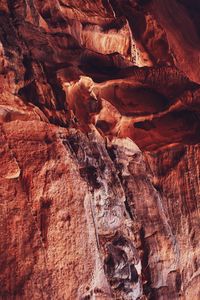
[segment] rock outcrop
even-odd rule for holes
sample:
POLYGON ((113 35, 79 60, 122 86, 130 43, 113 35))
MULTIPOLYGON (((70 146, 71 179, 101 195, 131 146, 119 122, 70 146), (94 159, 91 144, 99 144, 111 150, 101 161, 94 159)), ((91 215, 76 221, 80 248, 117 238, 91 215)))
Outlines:
POLYGON ((200 152, 200 28, 199 24, 200 6, 197 0, 146 0, 97 0, 93 1, 85 0, 2 0, 0 6, 0 148, 0 299, 20 299, 107 300, 168 299, 181 300, 200 299, 200 244, 199 240, 200 170, 199 164, 200 152))

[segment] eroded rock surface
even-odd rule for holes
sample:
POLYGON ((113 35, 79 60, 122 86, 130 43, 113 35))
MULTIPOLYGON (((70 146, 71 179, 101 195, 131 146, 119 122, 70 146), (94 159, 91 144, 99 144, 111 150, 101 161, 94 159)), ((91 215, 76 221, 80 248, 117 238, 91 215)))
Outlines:
POLYGON ((89 1, 85 0, 25 0, 1 0, 0 7, 0 162, 0 299, 20 299, 107 300, 168 299, 181 300, 200 299, 200 254, 199 231, 200 176, 199 171, 200 143, 200 86, 199 60, 200 54, 199 26, 200 8, 198 1, 180 0, 161 1, 155 0, 104 0, 89 1))

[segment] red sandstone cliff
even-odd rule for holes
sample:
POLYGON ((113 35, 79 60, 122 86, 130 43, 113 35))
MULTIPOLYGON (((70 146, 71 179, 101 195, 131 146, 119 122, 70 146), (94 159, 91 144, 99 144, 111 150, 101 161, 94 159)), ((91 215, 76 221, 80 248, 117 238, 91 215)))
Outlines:
POLYGON ((200 87, 200 5, 198 0, 137 0, 1 0, 0 9, 0 184, 0 299, 86 300, 93 299, 103 300, 112 299, 134 300, 138 299, 179 300, 200 299, 200 245, 199 241, 200 225, 199 207, 200 199, 200 169, 199 165, 200 149, 200 87))

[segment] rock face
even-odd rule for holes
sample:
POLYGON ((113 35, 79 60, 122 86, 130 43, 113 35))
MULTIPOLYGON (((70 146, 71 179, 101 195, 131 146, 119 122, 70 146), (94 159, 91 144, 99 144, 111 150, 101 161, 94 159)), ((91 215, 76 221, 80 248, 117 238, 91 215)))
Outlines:
POLYGON ((20 299, 107 300, 168 299, 181 300, 200 299, 200 244, 199 240, 200 170, 199 164, 200 152, 200 73, 199 69, 200 49, 200 1, 178 0, 163 1, 85 0, 13 0, 2 0, 0 6, 0 148, 0 299, 20 299))

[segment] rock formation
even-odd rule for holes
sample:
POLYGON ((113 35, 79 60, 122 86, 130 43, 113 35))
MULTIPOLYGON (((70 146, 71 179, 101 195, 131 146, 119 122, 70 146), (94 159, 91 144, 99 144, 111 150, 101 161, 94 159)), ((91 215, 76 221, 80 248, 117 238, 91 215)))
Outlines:
POLYGON ((199 213, 200 197, 200 34, 200 5, 198 0, 43 0, 0 0, 0 157, 0 299, 13 300, 90 300, 135 300, 139 299, 180 300, 200 299, 200 217, 199 213))

